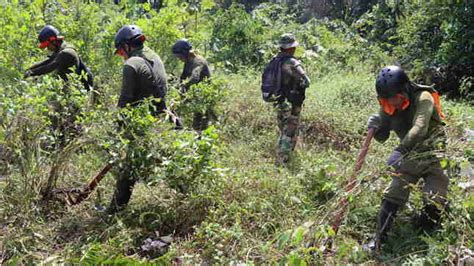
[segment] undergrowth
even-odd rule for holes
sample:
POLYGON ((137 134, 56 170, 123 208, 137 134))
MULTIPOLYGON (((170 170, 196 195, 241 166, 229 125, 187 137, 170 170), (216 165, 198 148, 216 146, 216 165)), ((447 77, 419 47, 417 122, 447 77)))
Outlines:
POLYGON ((468 103, 443 100, 448 126, 448 153, 442 163, 450 176, 449 211, 443 215, 443 229, 427 234, 415 231, 409 220, 421 203, 419 192, 415 189, 412 199, 397 220, 390 240, 377 257, 361 249, 374 233, 377 212, 383 190, 391 180, 384 162, 398 141, 394 135, 384 145, 373 142, 353 194, 347 195, 343 188, 352 172, 358 151, 366 133, 366 118, 378 109, 374 87, 374 77, 380 66, 397 62, 377 46, 366 44, 350 27, 340 22, 314 19, 303 25, 296 24, 294 16, 289 15, 273 23, 282 7, 268 5, 247 14, 238 6, 215 12, 212 1, 205 1, 197 12, 169 0, 158 14, 148 6, 132 5, 90 4, 34 1, 30 4, 12 4, 0 20, 2 26, 20 28, 8 37, 22 41, 12 46, 8 38, 0 37, 0 52, 6 56, 0 59, 1 81, 0 135, 2 160, 0 178, 0 263, 12 264, 61 263, 96 264, 238 264, 286 264, 290 265, 325 264, 394 263, 447 264, 460 262, 472 256, 474 234, 473 229, 474 197, 467 185, 473 158, 472 136, 466 135, 466 128, 473 128, 474 109, 468 103), (150 38, 148 44, 162 56, 170 73, 169 101, 188 125, 194 111, 212 108, 216 115, 211 127, 201 134, 189 129, 174 131, 166 114, 156 118, 147 113, 147 104, 128 113, 114 109, 120 85, 120 62, 112 56, 112 37, 121 24, 137 21, 150 38), (300 135, 295 154, 287 167, 276 165, 275 150, 278 131, 273 107, 261 100, 259 75, 262 65, 276 49, 271 45, 283 31, 294 31, 303 44, 297 52, 312 80, 303 109, 300 135), (26 66, 42 57, 34 48, 35 31, 47 22, 58 24, 83 55, 96 74, 100 97, 97 105, 91 104, 87 93, 71 87, 71 94, 61 94, 64 85, 50 76, 21 81, 21 72, 26 66), (98 211, 109 201, 114 189, 114 172, 109 173, 90 197, 79 206, 69 206, 61 199, 48 198, 53 188, 81 186, 108 162, 120 162, 127 149, 148 174, 135 186, 129 207, 115 216, 108 216, 98 211), (187 37, 196 43, 196 49, 210 59, 214 69, 213 82, 194 87, 191 99, 180 97, 173 81, 181 66, 171 55, 170 46, 176 38, 187 37), (56 103, 62 106, 78 106, 81 114, 73 124, 81 124, 71 135, 61 135, 51 124, 72 110, 67 108, 60 113, 53 107, 56 103), (329 226, 342 196, 350 199, 349 212, 336 236, 329 226), (125 117, 138 140, 132 143, 118 132, 118 122, 125 117), (332 250, 324 249, 327 238, 333 238, 332 250), (18 26, 28 20, 36 30, 18 26), (163 246, 150 250, 152 244, 163 246))

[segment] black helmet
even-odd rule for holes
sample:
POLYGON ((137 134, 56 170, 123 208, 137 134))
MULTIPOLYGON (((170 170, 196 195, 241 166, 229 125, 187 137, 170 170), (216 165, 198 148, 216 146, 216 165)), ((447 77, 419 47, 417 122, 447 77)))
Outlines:
MULTIPOLYGON (((129 41, 135 40, 139 37, 143 36, 142 30, 137 26, 135 25, 125 25, 116 33, 114 41, 115 45, 115 48, 119 48, 123 43, 131 42, 129 41)), ((145 40, 143 39, 142 43, 145 40)))
POLYGON ((188 40, 184 39, 178 39, 172 47, 172 53, 175 54, 185 54, 189 52, 192 48, 192 45, 188 40))
POLYGON ((376 79, 376 89, 378 97, 383 98, 390 98, 401 92, 405 91, 405 86, 409 81, 409 79, 405 72, 401 67, 395 66, 387 66, 381 70, 376 79))
POLYGON ((48 42, 52 37, 57 39, 60 33, 56 28, 50 25, 46 25, 40 32, 38 36, 38 39, 40 43, 39 47, 41 48, 45 48, 48 44, 48 42))

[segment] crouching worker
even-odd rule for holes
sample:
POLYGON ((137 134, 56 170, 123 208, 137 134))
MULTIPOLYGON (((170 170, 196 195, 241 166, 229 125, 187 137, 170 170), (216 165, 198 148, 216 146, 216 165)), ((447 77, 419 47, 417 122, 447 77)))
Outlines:
POLYGON ((376 90, 380 106, 379 114, 370 116, 368 122, 368 127, 375 129, 375 139, 380 142, 386 141, 389 137, 390 131, 394 131, 400 139, 400 144, 394 150, 387 160, 387 165, 392 169, 392 182, 384 193, 383 198, 378 216, 376 236, 368 246, 371 250, 380 250, 380 246, 385 242, 397 213, 405 204, 409 197, 411 186, 423 179, 424 207, 416 222, 418 226, 427 231, 435 229, 440 225, 440 215, 445 206, 449 180, 441 168, 439 157, 442 153, 445 141, 444 126, 442 120, 444 116, 441 111, 439 96, 432 87, 418 85, 410 81, 404 70, 396 66, 389 66, 382 69, 376 80, 376 90))
MULTIPOLYGON (((153 103, 150 111, 154 116, 164 112, 166 108, 165 101, 167 82, 166 74, 164 66, 159 56, 149 48, 144 45, 145 37, 140 28, 134 25, 125 25, 116 33, 115 40, 116 54, 124 58, 122 86, 118 104, 118 108, 133 108, 139 105, 147 98, 153 98, 153 103)), ((141 169, 140 160, 133 159, 133 154, 127 154, 125 159, 121 161, 116 170, 118 176, 115 191, 109 207, 107 213, 112 214, 124 208, 129 202, 132 192, 133 187, 140 174, 146 174, 146 169, 141 169)), ((133 132, 123 132, 124 137, 129 138, 131 143, 134 142, 133 136, 133 132)), ((121 131, 128 131, 127 127, 121 126, 121 131)))

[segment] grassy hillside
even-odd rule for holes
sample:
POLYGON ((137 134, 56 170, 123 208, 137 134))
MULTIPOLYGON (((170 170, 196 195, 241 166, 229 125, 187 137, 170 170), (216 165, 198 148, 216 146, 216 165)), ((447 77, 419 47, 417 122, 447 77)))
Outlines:
MULTIPOLYGON (((94 195, 80 206, 44 205, 26 201, 19 194, 2 193, 3 227, 2 231, 4 256, 13 255, 10 261, 29 261, 115 263, 148 260, 147 256, 157 256, 142 250, 146 238, 156 240, 160 236, 172 236, 173 240, 169 252, 156 261, 169 263, 177 258, 187 263, 218 263, 243 262, 247 263, 282 262, 297 264, 301 261, 341 263, 377 261, 361 250, 361 244, 367 241, 373 232, 377 210, 383 189, 389 182, 383 163, 396 142, 394 137, 385 145, 373 143, 359 179, 360 184, 351 198, 351 209, 339 233, 335 238, 335 254, 325 257, 320 251, 320 241, 329 234, 328 224, 336 207, 335 203, 343 194, 342 187, 351 173, 358 148, 364 137, 366 118, 377 109, 372 87, 373 74, 363 71, 333 73, 313 79, 304 108, 300 140, 296 154, 287 168, 275 165, 274 151, 277 134, 273 109, 261 100, 256 73, 230 75, 229 80, 229 94, 222 103, 223 115, 215 128, 220 137, 217 153, 213 155, 215 180, 199 184, 200 190, 186 197, 162 183, 136 185, 129 208, 115 217, 107 217, 94 211, 93 204, 107 204, 113 190, 113 176, 109 174, 94 195), (316 242, 315 249, 307 245, 316 242)), ((461 190, 458 185, 463 179, 458 175, 453 175, 450 194, 451 210, 444 223, 444 229, 430 236, 413 231, 408 220, 415 206, 420 204, 420 195, 416 193, 396 224, 394 237, 385 248, 381 260, 387 262, 423 261, 435 264, 452 260, 465 249, 472 248, 472 222, 468 216, 472 211, 472 194, 461 190)), ((461 160, 468 143, 462 141, 460 134, 474 114, 470 106, 447 101, 444 108, 449 115, 451 159, 455 161, 461 160)), ((95 154, 86 150, 67 160, 61 185, 84 183, 103 163, 95 154)))
MULTIPOLYGON (((472 137, 466 136, 465 130, 474 128, 474 109, 467 103, 442 99, 448 127, 448 153, 442 164, 450 175, 449 211, 443 215, 443 229, 428 235, 411 228, 410 217, 421 207, 421 192, 415 187, 410 201, 397 220, 392 237, 381 253, 375 256, 362 250, 362 245, 369 240, 375 230, 375 221, 383 190, 391 180, 384 162, 398 142, 394 134, 386 144, 372 143, 356 189, 348 196, 342 190, 352 172, 358 151, 366 133, 367 117, 378 110, 374 87, 374 77, 380 66, 398 61, 377 47, 369 45, 339 24, 316 21, 304 25, 275 23, 272 27, 256 19, 262 29, 256 33, 235 19, 228 23, 216 23, 208 13, 190 14, 171 2, 159 14, 143 12, 137 5, 101 8, 97 5, 69 6, 62 11, 54 4, 42 6, 36 2, 27 7, 11 5, 0 25, 12 27, 37 16, 42 18, 39 28, 46 22, 59 24, 73 43, 79 47, 96 74, 101 104, 91 106, 87 94, 76 90, 68 99, 61 92, 62 84, 49 77, 21 80, 22 69, 43 57, 34 47, 35 30, 24 28, 1 39, 0 52, 6 55, 0 60, 1 78, 1 111, 2 177, 0 181, 0 262, 12 265, 38 263, 122 264, 138 263, 159 264, 274 264, 305 265, 309 264, 388 263, 446 264, 460 262, 473 257, 474 239, 472 216, 474 212, 474 194, 465 185, 473 176, 466 169, 472 166, 472 137), (120 87, 121 61, 112 57, 111 41, 120 24, 136 21, 150 36, 148 44, 162 56, 170 73, 178 75, 181 64, 170 56, 169 46, 176 39, 198 28, 190 37, 200 52, 211 59, 215 79, 222 83, 197 96, 212 100, 222 97, 215 106, 219 119, 200 137, 190 129, 174 132, 164 116, 157 120, 138 112, 131 114, 139 127, 146 132, 137 146, 130 145, 115 132, 118 113, 115 107, 120 87), (298 53, 312 80, 303 109, 301 132, 295 155, 286 167, 275 164, 275 151, 277 136, 276 115, 271 105, 263 102, 260 93, 261 63, 272 55, 271 40, 285 30, 296 31, 303 44, 298 53), (86 183, 107 161, 119 158, 126 148, 146 156, 146 163, 152 165, 149 177, 136 184, 129 207, 115 216, 108 216, 96 210, 108 204, 114 188, 114 172, 109 173, 89 199, 77 206, 68 206, 59 199, 44 201, 41 194, 50 179, 55 187, 75 187, 86 183), (81 122, 83 134, 63 149, 53 147, 58 137, 48 129, 52 101, 71 101, 80 105, 84 113, 81 122), (214 25, 244 30, 221 38, 237 42, 234 37, 242 37, 252 48, 248 50, 232 50, 231 43, 215 52, 207 41, 214 25), (329 225, 342 197, 350 199, 350 209, 338 234, 334 235, 329 225), (257 51, 261 52, 254 61, 226 61, 237 56, 244 56, 257 51), (324 240, 330 237, 334 239, 333 252, 324 251, 324 240), (177 186, 184 183, 189 186, 188 194, 181 193, 177 186), (23 40, 16 45, 11 44, 12 37, 23 40), (308 48, 319 44, 321 50, 308 48)), ((186 105, 176 92, 176 84, 172 80, 168 99, 189 124, 193 106, 186 105)), ((234 11, 236 18, 252 19, 241 11, 234 11)), ((271 22, 272 9, 259 14, 271 22)), ((233 18, 232 14, 219 14, 220 19, 233 18)))

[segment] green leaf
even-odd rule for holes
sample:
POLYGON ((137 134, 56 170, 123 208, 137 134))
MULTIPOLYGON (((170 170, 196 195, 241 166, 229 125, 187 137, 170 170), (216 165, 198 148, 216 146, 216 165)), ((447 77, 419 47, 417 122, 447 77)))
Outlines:
POLYGON ((293 244, 296 245, 300 244, 303 239, 303 237, 305 233, 306 229, 303 227, 298 227, 295 231, 293 235, 293 244))
POLYGON ((442 159, 440 163, 441 163, 441 166, 444 170, 448 165, 448 160, 446 159, 442 159))
POLYGON ((279 250, 283 249, 289 240, 290 238, 290 234, 287 232, 283 233, 282 233, 279 238, 277 243, 278 247, 279 250))

